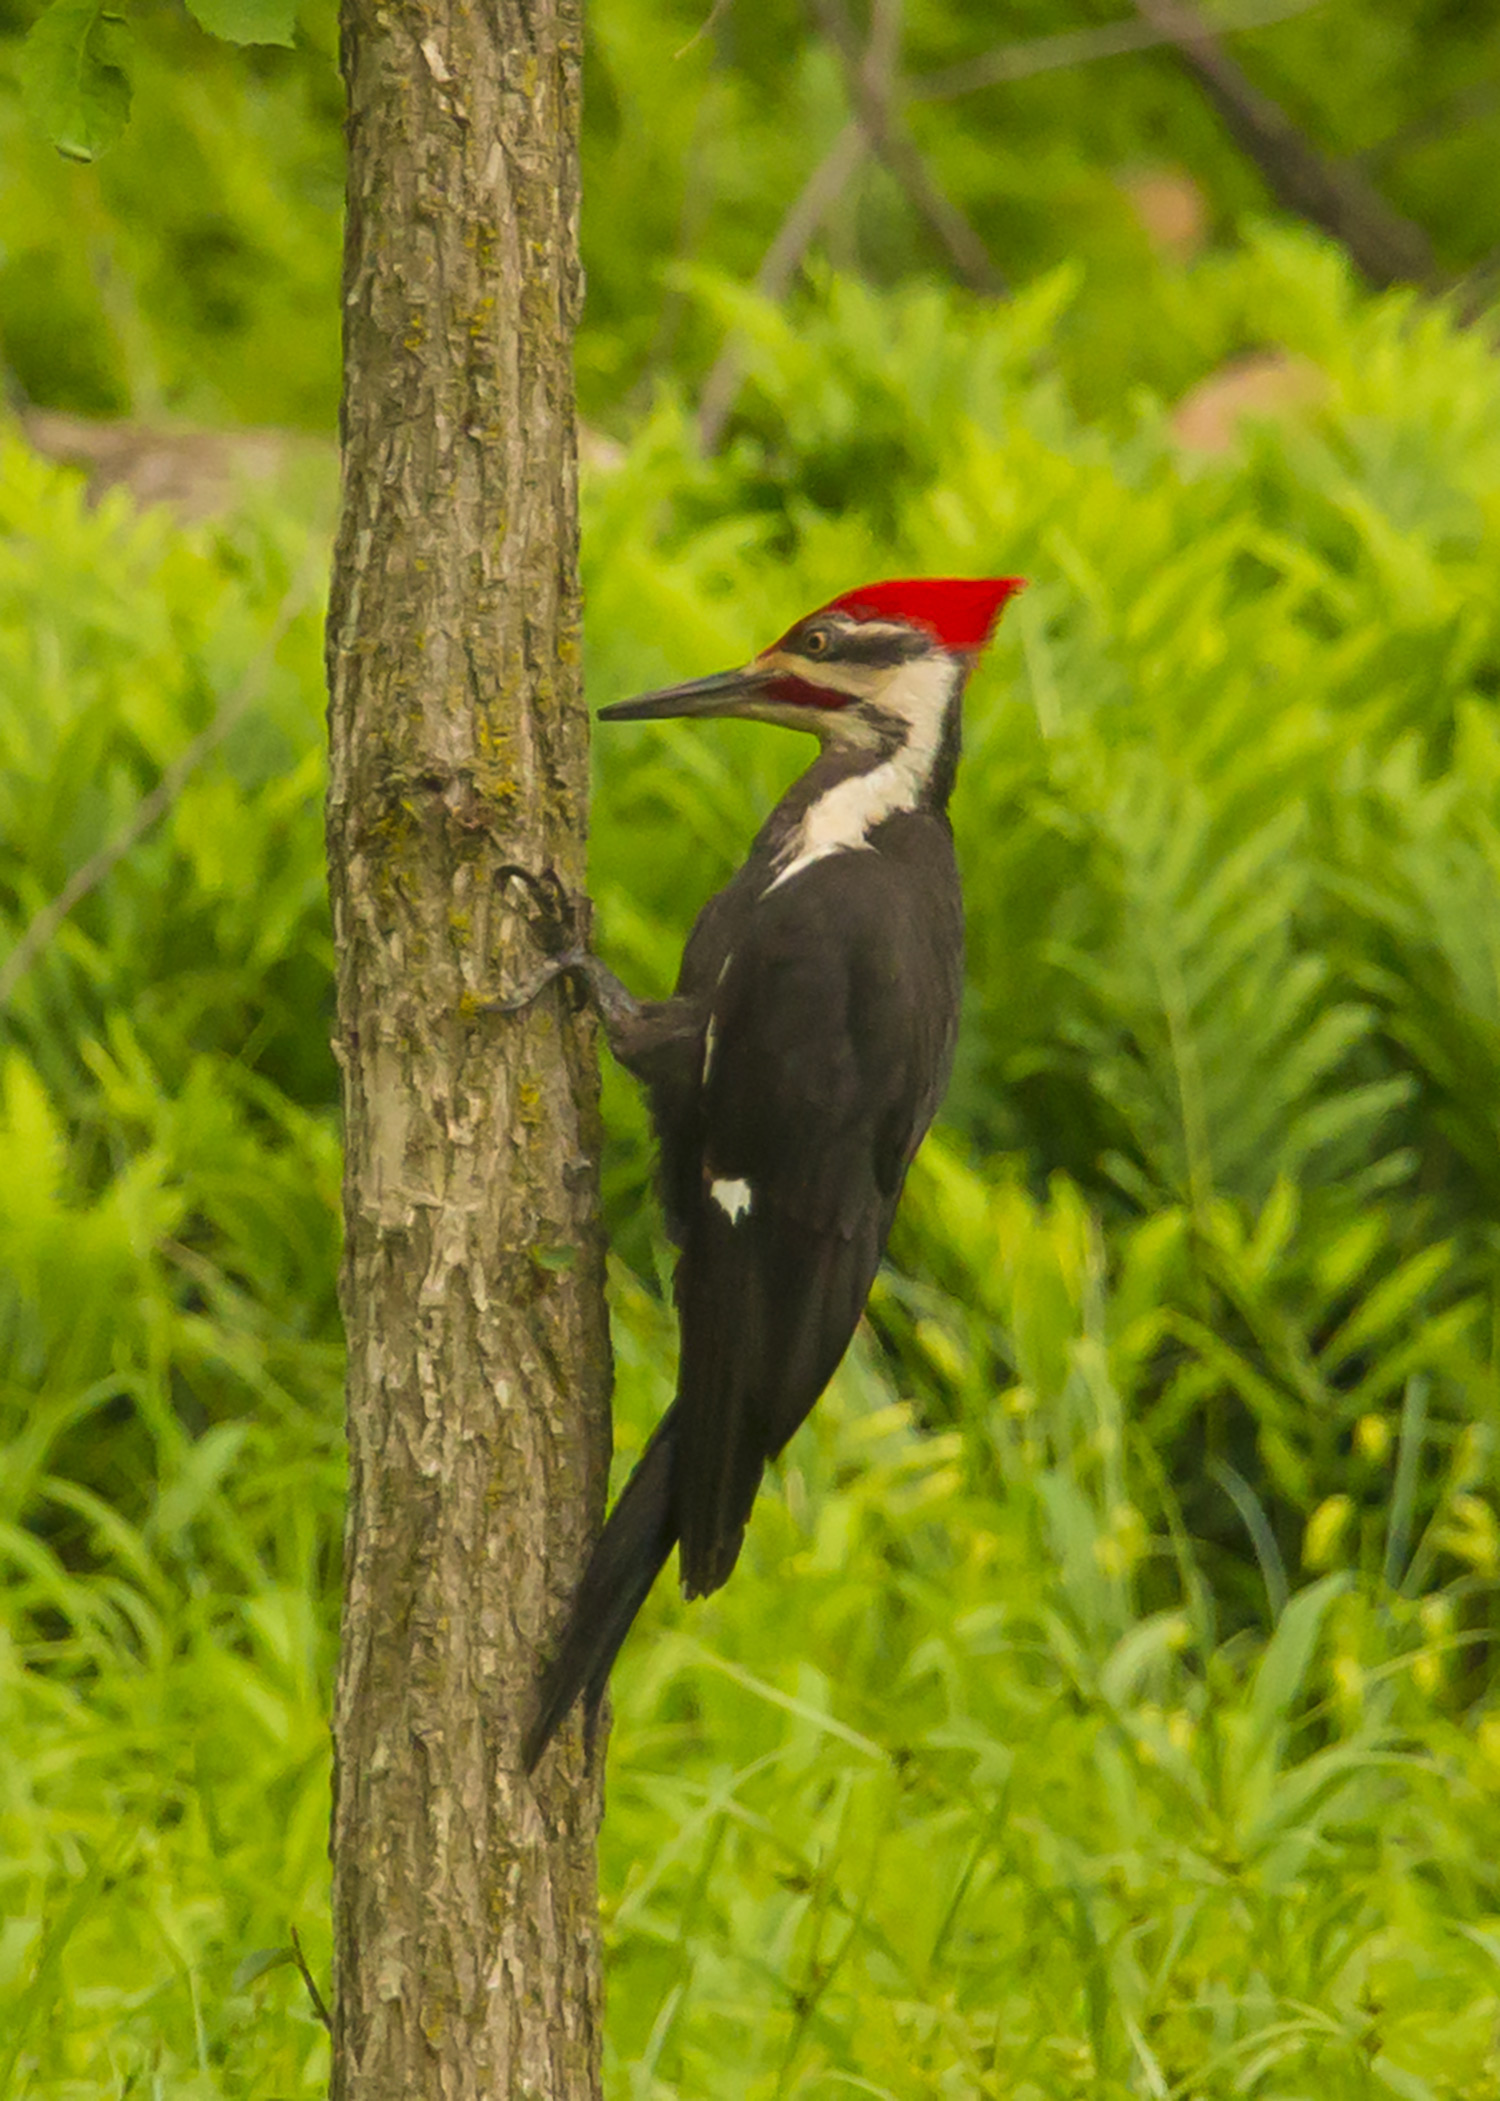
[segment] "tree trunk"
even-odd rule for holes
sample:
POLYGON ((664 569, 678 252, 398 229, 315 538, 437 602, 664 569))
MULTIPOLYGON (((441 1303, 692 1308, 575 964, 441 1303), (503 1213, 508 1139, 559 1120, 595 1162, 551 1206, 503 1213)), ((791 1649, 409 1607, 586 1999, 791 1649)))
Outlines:
POLYGON ((336 2101, 596 2096, 600 2010, 594 1859, 599 1802, 574 1733, 547 1762, 535 1793, 519 1767, 519 1736, 540 1642, 560 1616, 606 1490, 608 1356, 597 1211, 597 1081, 593 1029, 554 988, 521 1020, 476 1014, 478 1002, 527 975, 538 959, 509 861, 583 889, 587 733, 580 700, 571 334, 581 287, 576 249, 579 1, 344 0, 343 65, 349 100, 343 502, 328 633, 331 752, 329 827, 345 1101, 345 1266, 350 1484, 333 1823, 336 2101))

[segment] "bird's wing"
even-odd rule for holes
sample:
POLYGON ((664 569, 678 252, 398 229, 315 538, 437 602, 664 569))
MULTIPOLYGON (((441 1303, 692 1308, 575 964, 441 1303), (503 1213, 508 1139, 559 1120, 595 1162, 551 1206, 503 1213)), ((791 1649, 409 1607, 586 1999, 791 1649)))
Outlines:
POLYGON ((834 856, 766 897, 751 916, 714 995, 703 1077, 701 1184, 689 1218, 678 1275, 681 1341, 677 1491, 683 1585, 690 1596, 717 1589, 733 1567, 763 1468, 805 1417, 844 1354, 874 1280, 906 1169, 945 1084, 956 1012, 956 959, 914 915, 907 887, 872 854, 834 856))

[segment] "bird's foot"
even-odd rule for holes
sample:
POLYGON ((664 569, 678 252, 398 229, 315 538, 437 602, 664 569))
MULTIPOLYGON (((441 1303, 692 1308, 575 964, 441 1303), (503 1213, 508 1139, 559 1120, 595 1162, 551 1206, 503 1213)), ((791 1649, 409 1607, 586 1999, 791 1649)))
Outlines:
POLYGON ((498 882, 518 881, 530 895, 530 928, 548 960, 522 989, 511 995, 474 1003, 471 1012, 513 1015, 526 1011, 548 986, 563 976, 574 979, 594 1006, 616 1055, 629 1065, 637 1033, 645 1017, 656 1008, 637 1000, 625 985, 587 947, 590 900, 570 894, 550 868, 539 875, 519 864, 504 864, 497 873, 498 882))
POLYGON ((526 890, 529 900, 528 924, 538 946, 547 956, 560 957, 564 952, 586 950, 591 907, 588 897, 570 893, 554 869, 546 868, 539 874, 518 863, 504 863, 497 869, 495 880, 499 888, 515 881, 526 890))
POLYGON ((475 1002, 472 1012, 489 1014, 515 1015, 526 1011, 547 987, 558 979, 577 972, 587 977, 589 967, 596 961, 586 950, 572 949, 554 957, 538 971, 523 989, 508 996, 475 1002))
POLYGON ((518 992, 502 997, 465 1002, 466 1012, 517 1015, 529 1008, 550 984, 581 969, 591 960, 586 946, 590 904, 586 896, 572 895, 552 868, 538 873, 518 863, 504 863, 496 872, 497 888, 516 882, 527 894, 527 923, 533 939, 549 960, 518 992))

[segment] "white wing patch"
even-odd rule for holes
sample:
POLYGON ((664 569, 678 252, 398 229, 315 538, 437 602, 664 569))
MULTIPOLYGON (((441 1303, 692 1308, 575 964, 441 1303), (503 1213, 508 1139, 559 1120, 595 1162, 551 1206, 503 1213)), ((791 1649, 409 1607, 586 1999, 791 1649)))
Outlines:
POLYGON ((716 1018, 711 1014, 705 1031, 704 1050, 701 1071, 701 1084, 706 1085, 709 1079, 716 1043, 717 1029, 716 1018))
POLYGON ((728 1218, 732 1225, 736 1225, 752 1211, 753 1195, 750 1183, 742 1179, 718 1179, 710 1183, 710 1196, 728 1218))

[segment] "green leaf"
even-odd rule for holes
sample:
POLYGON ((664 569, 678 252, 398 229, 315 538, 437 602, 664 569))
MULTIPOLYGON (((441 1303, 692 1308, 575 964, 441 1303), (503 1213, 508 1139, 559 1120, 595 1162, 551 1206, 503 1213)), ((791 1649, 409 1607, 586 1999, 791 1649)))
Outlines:
POLYGON ((294 42, 295 0, 188 0, 189 11, 205 31, 223 40, 238 44, 269 44, 289 46, 294 42))
POLYGON ((294 1964, 296 1960, 295 1950, 289 1946, 260 1948, 248 1954, 235 1969, 231 1982, 231 1990, 238 1993, 246 1990, 263 1976, 276 1969, 294 1964))
POLYGON ((1349 1578, 1341 1572, 1323 1578, 1298 1594, 1283 1613, 1257 1669, 1248 1708, 1247 1762, 1269 1751, 1277 1735, 1289 1726, 1297 1700, 1303 1696, 1310 1665, 1330 1607, 1349 1587, 1349 1578))
POLYGON ((21 80, 27 108, 62 155, 83 162, 93 161, 118 139, 129 116, 131 92, 126 60, 130 35, 123 17, 103 0, 55 0, 29 32, 21 54, 21 80))

